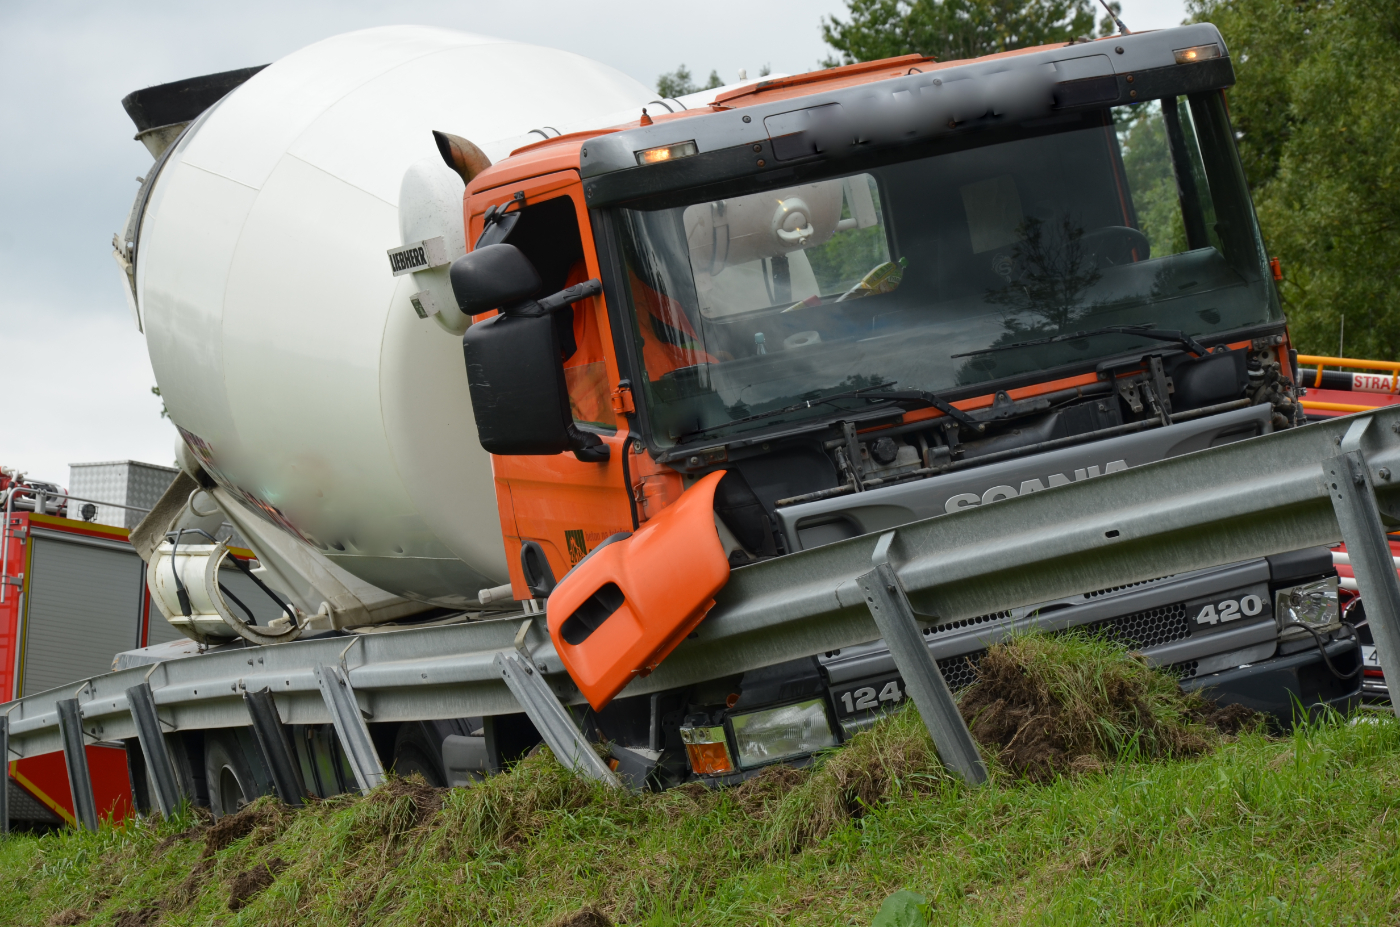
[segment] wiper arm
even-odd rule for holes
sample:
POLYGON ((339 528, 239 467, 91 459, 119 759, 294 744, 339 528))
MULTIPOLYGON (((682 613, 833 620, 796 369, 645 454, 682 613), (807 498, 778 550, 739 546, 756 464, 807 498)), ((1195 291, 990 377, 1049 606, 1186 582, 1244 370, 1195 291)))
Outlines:
MULTIPOLYGON (((676 440, 683 440, 689 437, 705 434, 719 429, 760 420, 787 413, 798 411, 842 399, 855 398, 863 398, 866 393, 895 385, 895 380, 886 383, 865 387, 808 400, 777 409, 773 409, 688 432, 679 436, 676 440)), ((883 395, 876 398, 887 398, 883 395)))
POLYGON ((978 422, 967 413, 930 392, 919 390, 901 390, 866 394, 865 398, 876 398, 900 401, 919 401, 938 410, 961 424, 980 432, 986 427, 978 422))
POLYGON ((1210 351, 1191 336, 1181 331, 1167 330, 1158 330, 1149 325, 1137 325, 1133 326, 1113 326, 1087 331, 1082 331, 1005 345, 999 345, 973 351, 951 355, 951 358, 967 357, 1016 349, 1062 342, 1109 334, 1119 334, 1132 335, 1181 345, 1198 356, 1206 356, 1210 351))

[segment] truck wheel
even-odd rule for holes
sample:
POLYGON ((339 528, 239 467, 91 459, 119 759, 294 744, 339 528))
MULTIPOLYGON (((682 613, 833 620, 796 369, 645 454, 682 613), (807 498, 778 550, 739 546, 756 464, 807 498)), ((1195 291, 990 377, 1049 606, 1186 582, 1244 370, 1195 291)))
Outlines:
POLYGON ((404 778, 418 773, 431 786, 444 788, 445 784, 441 761, 434 761, 434 756, 441 757, 441 749, 430 742, 422 724, 411 722, 402 725, 395 739, 393 765, 393 773, 404 778))
POLYGON ((205 734, 205 767, 210 809, 216 819, 235 812, 253 800, 259 794, 251 772, 236 739, 231 733, 223 731, 210 731, 205 734))

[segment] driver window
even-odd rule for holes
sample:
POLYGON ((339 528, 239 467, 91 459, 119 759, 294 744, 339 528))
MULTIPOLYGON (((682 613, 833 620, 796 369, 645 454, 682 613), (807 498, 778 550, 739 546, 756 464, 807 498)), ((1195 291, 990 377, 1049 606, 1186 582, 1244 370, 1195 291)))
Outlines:
MULTIPOLYGON (((600 324, 601 305, 595 297, 575 303, 571 313, 562 312, 555 315, 571 409, 575 422, 608 431, 616 430, 617 419, 611 405, 611 393, 600 324)), ((575 199, 566 195, 526 205, 502 240, 519 248, 540 272, 546 295, 589 279, 585 261, 575 199)))
POLYGON ((684 209, 682 218, 699 312, 709 320, 775 307, 790 311, 826 301, 891 290, 898 285, 899 268, 890 261, 878 188, 870 175, 863 174, 762 193, 696 204, 684 209))

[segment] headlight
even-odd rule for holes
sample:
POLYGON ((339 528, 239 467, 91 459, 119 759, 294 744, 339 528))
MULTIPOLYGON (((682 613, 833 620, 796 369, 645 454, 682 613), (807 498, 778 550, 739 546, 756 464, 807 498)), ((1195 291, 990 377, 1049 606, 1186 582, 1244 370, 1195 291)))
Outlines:
POLYGON ((1317 628, 1327 627, 1336 624, 1339 618, 1338 601, 1338 581, 1336 577, 1328 577, 1323 579, 1282 589, 1276 593, 1276 612, 1283 627, 1293 624, 1305 624, 1317 628))
POLYGON ((696 727, 690 726, 683 726, 680 731, 690 764, 694 773, 702 775, 714 775, 732 772, 735 768, 730 754, 723 726, 696 727))
POLYGON ((836 744, 836 738, 831 729, 823 700, 812 700, 806 702, 730 717, 741 767, 747 768, 810 753, 836 744))

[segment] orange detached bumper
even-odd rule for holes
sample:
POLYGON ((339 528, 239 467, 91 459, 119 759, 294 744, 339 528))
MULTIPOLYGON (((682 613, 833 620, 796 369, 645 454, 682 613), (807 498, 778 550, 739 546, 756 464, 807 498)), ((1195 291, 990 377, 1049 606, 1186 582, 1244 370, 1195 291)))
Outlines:
POLYGON ((548 599, 549 632, 563 664, 594 710, 602 708, 636 676, 649 674, 698 624, 714 604, 714 596, 728 580, 730 567, 714 524, 713 495, 725 472, 715 472, 702 479, 630 537, 597 548, 564 577, 548 599))

